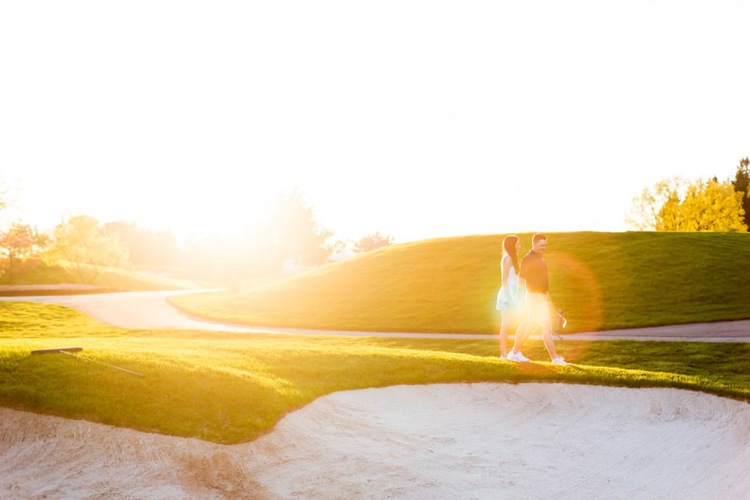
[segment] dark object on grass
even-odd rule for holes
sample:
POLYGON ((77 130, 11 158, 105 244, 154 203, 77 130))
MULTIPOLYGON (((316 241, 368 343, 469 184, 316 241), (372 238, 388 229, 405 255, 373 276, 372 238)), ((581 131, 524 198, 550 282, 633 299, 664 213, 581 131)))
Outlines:
POLYGON ((84 349, 81 347, 64 347, 62 348, 52 348, 32 350, 30 354, 37 354, 58 353, 63 351, 66 352, 79 352, 84 349))
POLYGON ((134 375, 141 377, 145 376, 140 373, 129 370, 93 359, 74 354, 83 350, 83 347, 64 347, 62 348, 52 348, 32 350, 31 353, 36 354, 59 353, 100 364, 134 375))

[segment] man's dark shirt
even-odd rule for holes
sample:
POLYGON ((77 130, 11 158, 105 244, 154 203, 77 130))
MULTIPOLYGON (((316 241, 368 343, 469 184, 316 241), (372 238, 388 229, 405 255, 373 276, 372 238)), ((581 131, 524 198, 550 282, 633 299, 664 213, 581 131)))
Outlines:
POLYGON ((531 249, 521 261, 519 276, 526 280, 526 287, 528 291, 538 293, 546 293, 548 290, 548 273, 546 264, 543 260, 541 255, 531 249))

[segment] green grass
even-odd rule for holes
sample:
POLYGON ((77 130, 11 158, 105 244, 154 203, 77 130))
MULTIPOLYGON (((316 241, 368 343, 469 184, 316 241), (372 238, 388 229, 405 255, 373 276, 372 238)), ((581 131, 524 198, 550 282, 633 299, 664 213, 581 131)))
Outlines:
MULTIPOLYGON (((172 435, 194 437, 220 443, 248 442, 271 430, 283 415, 333 391, 392 385, 492 381, 518 383, 537 381, 640 387, 676 387, 750 401, 750 370, 744 361, 750 354, 750 344, 719 344, 615 341, 610 342, 558 341, 559 352, 577 365, 563 368, 546 363, 520 364, 498 361, 496 340, 412 339, 232 334, 200 331, 130 330, 105 326, 87 316, 64 307, 32 303, 0 302, 0 405, 13 408, 172 435), (31 355, 32 349, 82 345, 86 359, 62 354, 31 355), (105 363, 144 374, 140 378, 101 364, 105 363)), ((524 352, 534 359, 548 359, 540 342, 531 341, 524 352)))
MULTIPOLYGON (((104 325, 89 317, 65 307, 19 302, 0 302, 0 406, 224 443, 247 442, 269 431, 286 414, 330 392, 388 385, 493 381, 510 383, 552 382, 637 387, 676 387, 750 401, 750 343, 607 342, 557 341, 557 349, 574 367, 558 367, 545 362, 522 364, 499 361, 497 340, 260 335, 192 331, 120 329, 104 325), (60 354, 31 355, 33 348, 83 346, 82 358, 60 354), (142 379, 100 363, 113 365, 144 374, 142 379)), ((175 299, 181 306, 204 315, 242 323, 342 329, 483 332, 495 331, 494 299, 498 284, 501 235, 432 240, 392 246, 297 277, 275 281, 241 293, 186 295, 175 299)), ((572 331, 745 318, 750 317, 750 293, 744 273, 750 254, 750 234, 571 233, 550 235, 549 263, 554 297, 569 316, 572 331)), ((523 350, 531 359, 549 359, 540 341, 531 340, 523 350)))
MULTIPOLYGON (((495 333, 498 320, 494 307, 499 281, 502 234, 428 240, 386 247, 294 277, 284 279, 240 293, 221 293, 173 297, 172 303, 197 315, 241 324, 351 330, 428 332, 495 333)), ((548 261, 551 294, 557 306, 567 311, 568 333, 637 327, 750 318, 750 282, 745 271, 750 260, 750 233, 582 233, 549 233, 548 261)), ((529 249, 531 234, 521 234, 524 254, 529 249)))
MULTIPOLYGON (((0 272, 0 286, 14 285, 19 286, 61 284, 88 285, 107 290, 116 291, 137 291, 162 290, 190 288, 189 284, 182 280, 170 278, 156 273, 135 272, 131 270, 116 268, 103 268, 94 280, 90 280, 96 274, 87 266, 83 266, 86 270, 83 276, 76 272, 73 265, 63 263, 49 264, 40 259, 30 258, 18 265, 13 273, 5 272, 0 272), (14 277, 11 283, 11 275, 14 277)), ((0 291, 4 295, 14 295, 12 291, 0 291)))

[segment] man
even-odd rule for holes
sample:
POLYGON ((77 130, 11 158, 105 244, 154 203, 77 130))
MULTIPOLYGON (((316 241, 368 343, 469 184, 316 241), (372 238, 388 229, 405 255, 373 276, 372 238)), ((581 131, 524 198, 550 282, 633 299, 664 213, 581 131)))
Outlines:
POLYGON ((542 337, 553 364, 562 365, 570 365, 563 358, 557 355, 552 337, 552 330, 550 313, 551 303, 548 288, 548 270, 543 255, 547 247, 547 237, 543 234, 537 233, 532 236, 532 248, 524 257, 520 265, 519 278, 519 285, 526 290, 525 300, 526 308, 526 313, 517 330, 513 348, 507 359, 515 361, 527 362, 530 360, 521 353, 521 348, 535 326, 540 326, 542 330, 542 337))

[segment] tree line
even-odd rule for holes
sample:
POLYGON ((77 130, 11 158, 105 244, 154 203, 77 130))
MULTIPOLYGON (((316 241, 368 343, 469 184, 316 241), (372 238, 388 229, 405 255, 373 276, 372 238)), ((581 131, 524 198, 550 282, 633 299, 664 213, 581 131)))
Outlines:
POLYGON ((156 270, 188 277, 237 282, 244 279, 279 274, 288 261, 304 268, 318 266, 328 261, 332 254, 346 250, 358 253, 392 244, 393 237, 376 232, 366 235, 353 243, 335 239, 332 231, 318 224, 313 208, 298 190, 280 194, 267 210, 267 215, 252 226, 228 235, 216 235, 180 243, 170 230, 151 231, 131 221, 101 222, 90 215, 74 215, 59 223, 49 235, 19 221, 0 233, 0 275, 5 283, 14 284, 19 274, 35 264, 64 264, 75 272, 82 283, 92 283, 109 267, 156 270))
POLYGON ((634 198, 627 221, 635 230, 677 231, 746 232, 750 231, 750 158, 746 157, 740 160, 734 178, 721 182, 717 178, 689 180, 679 176, 658 181, 654 186, 644 188, 640 195, 634 198))
MULTIPOLYGON (((392 244, 393 237, 376 232, 367 235, 354 242, 344 242, 333 237, 333 232, 317 223, 313 208, 296 189, 279 195, 267 210, 267 215, 253 226, 222 237, 214 236, 182 243, 169 230, 153 231, 142 228, 137 223, 125 221, 103 223, 88 215, 71 216, 55 227, 51 234, 42 233, 32 226, 18 221, 0 233, 0 279, 13 285, 19 273, 35 263, 64 263, 76 272, 81 283, 93 283, 106 267, 152 269, 199 278, 239 281, 248 278, 280 274, 289 261, 302 268, 318 266, 328 261, 332 254, 344 251, 359 253, 392 244)), ((750 232, 750 158, 741 159, 733 179, 720 182, 717 178, 692 180, 676 177, 659 181, 654 186, 645 188, 633 201, 627 221, 635 230, 742 232, 750 232)), ((7 206, 6 189, 0 185, 0 210, 7 206)))

